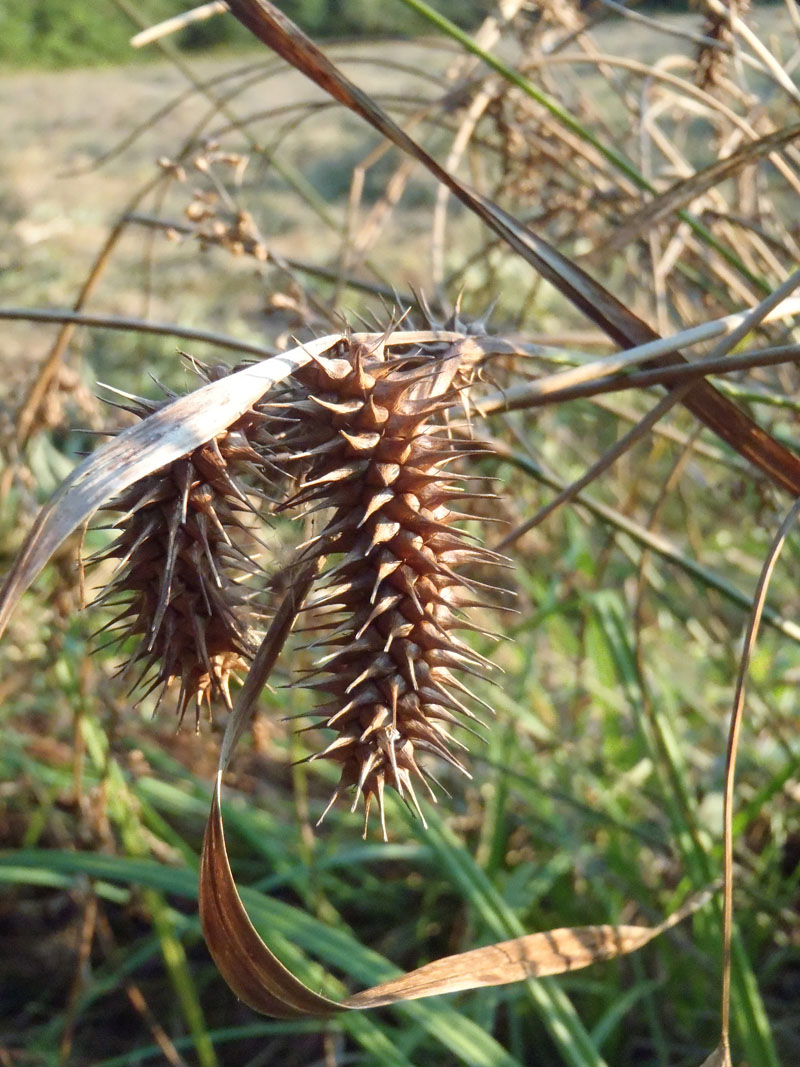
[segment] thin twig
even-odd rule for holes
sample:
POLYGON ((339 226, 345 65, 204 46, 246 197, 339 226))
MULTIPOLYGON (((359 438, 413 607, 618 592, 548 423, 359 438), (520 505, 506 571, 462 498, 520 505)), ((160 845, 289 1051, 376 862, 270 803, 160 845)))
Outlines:
POLYGON ((766 597, 770 581, 781 550, 790 530, 800 516, 800 498, 797 499, 782 522, 766 556, 756 589, 738 672, 727 745, 723 816, 723 832, 724 854, 722 976, 721 999, 721 1048, 730 1058, 730 1016, 732 928, 733 916, 733 806, 736 760, 744 708, 745 682, 761 621, 765 614, 766 597))
POLYGON ((68 324, 72 327, 81 326, 176 337, 186 340, 202 342, 264 358, 271 354, 271 350, 262 345, 240 340, 218 332, 186 327, 173 323, 160 322, 144 319, 57 309, 16 308, 0 308, 0 320, 14 320, 35 322, 68 324))
POLYGON ((206 20, 218 14, 228 11, 228 5, 222 0, 212 0, 212 2, 206 3, 181 14, 167 19, 145 30, 139 32, 130 39, 130 45, 134 48, 140 48, 179 31, 197 22, 206 20))

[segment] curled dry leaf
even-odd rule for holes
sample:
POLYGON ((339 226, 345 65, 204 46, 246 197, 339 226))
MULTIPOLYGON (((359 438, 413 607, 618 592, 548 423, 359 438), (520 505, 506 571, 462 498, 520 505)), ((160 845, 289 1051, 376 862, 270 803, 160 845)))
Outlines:
MULTIPOLYGON (((315 356, 323 354, 344 339, 341 334, 328 335, 262 361, 247 366, 165 405, 137 424, 122 432, 77 466, 42 509, 6 577, 0 595, 0 636, 4 631, 17 602, 64 540, 88 521, 98 509, 142 479, 193 452, 226 430, 276 382, 281 381, 315 356)), ((439 331, 401 331, 387 338, 382 334, 355 334, 353 339, 368 345, 388 340, 411 345, 428 341, 461 341, 464 335, 439 331)))
POLYGON ((559 929, 531 934, 440 959, 339 1002, 313 992, 280 962, 252 925, 238 893, 227 856, 220 804, 221 771, 217 781, 203 847, 199 893, 201 923, 210 952, 228 985, 243 1002, 258 1012, 277 1018, 324 1016, 351 1009, 367 1009, 419 998, 503 984, 564 973, 636 951, 707 902, 710 892, 699 893, 658 926, 602 925, 559 929))

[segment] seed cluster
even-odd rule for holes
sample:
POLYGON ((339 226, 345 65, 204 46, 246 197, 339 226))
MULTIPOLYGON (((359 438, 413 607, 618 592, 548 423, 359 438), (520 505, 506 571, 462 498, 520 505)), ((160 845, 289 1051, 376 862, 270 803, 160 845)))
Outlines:
POLYGON ((452 438, 440 414, 458 400, 459 361, 455 358, 386 357, 352 345, 342 358, 320 358, 296 374, 290 390, 264 407, 265 412, 285 420, 285 429, 276 435, 275 466, 291 462, 303 466, 294 491, 276 510, 327 515, 323 528, 299 552, 303 563, 321 557, 328 561, 316 594, 306 609, 327 653, 302 682, 318 691, 323 699, 312 715, 337 732, 334 741, 310 759, 325 758, 341 764, 341 779, 328 808, 346 788, 355 787, 354 808, 363 795, 367 825, 372 799, 376 797, 385 834, 383 792, 388 784, 419 808, 412 779, 427 780, 416 758, 419 752, 431 752, 466 774, 451 747, 463 747, 447 729, 464 718, 479 721, 460 697, 472 695, 454 671, 482 675, 491 664, 456 636, 456 631, 475 627, 462 616, 463 609, 476 603, 476 585, 456 572, 462 565, 497 565, 502 558, 470 542, 469 535, 451 525, 459 517, 450 504, 468 496, 448 466, 473 445, 452 438))
MULTIPOLYGON (((135 640, 136 646, 123 669, 139 667, 134 687, 145 683, 145 695, 161 687, 158 704, 176 680, 179 686, 177 708, 181 721, 189 705, 194 702, 197 725, 203 704, 211 705, 212 698, 219 697, 230 708, 229 679, 244 666, 257 647, 249 624, 259 608, 246 579, 260 570, 247 551, 255 543, 251 500, 236 478, 260 466, 260 456, 252 444, 261 440, 263 417, 249 412, 225 433, 142 480, 107 506, 109 511, 124 512, 112 525, 121 532, 98 559, 119 559, 115 576, 97 601, 122 608, 105 628, 113 633, 110 644, 135 640)), ((139 400, 129 409, 144 417, 158 406, 139 400)))
MULTIPOLYGON (((223 434, 140 481, 108 507, 124 514, 113 524, 119 535, 100 558, 120 560, 115 577, 100 599, 122 608, 109 625, 115 641, 137 641, 126 669, 134 664, 147 692, 179 685, 178 715, 219 698, 230 708, 229 677, 245 668, 259 645, 253 625, 263 613, 263 599, 248 578, 263 572, 246 551, 253 544, 253 485, 274 499, 273 512, 306 518, 314 535, 296 551, 295 565, 318 564, 322 575, 304 610, 303 626, 324 656, 300 680, 322 698, 310 716, 337 736, 311 759, 330 759, 341 766, 340 780, 327 810, 344 791, 354 787, 353 809, 363 797, 366 824, 375 799, 385 836, 384 791, 389 785, 420 810, 413 782, 433 777, 417 757, 430 752, 467 774, 453 750, 466 747, 452 736, 449 728, 481 722, 463 699, 475 699, 459 675, 483 676, 491 664, 456 635, 462 629, 480 630, 464 616, 465 608, 482 605, 483 583, 465 578, 461 569, 502 565, 505 559, 483 548, 453 522, 470 516, 453 510, 454 502, 484 495, 464 491, 464 477, 449 468, 458 459, 482 449, 455 434, 444 413, 455 406, 468 379, 463 354, 443 344, 425 349, 362 345, 346 340, 274 387, 223 434)), ((159 406, 138 399, 130 409, 144 417, 159 406)))

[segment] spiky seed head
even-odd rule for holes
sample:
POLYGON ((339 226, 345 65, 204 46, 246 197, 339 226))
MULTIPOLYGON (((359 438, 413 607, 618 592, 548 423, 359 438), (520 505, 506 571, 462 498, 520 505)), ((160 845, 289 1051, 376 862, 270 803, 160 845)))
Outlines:
POLYGON ((452 672, 484 673, 489 663, 455 635, 471 625, 462 612, 476 596, 458 570, 465 565, 495 566, 501 558, 469 543, 465 533, 454 525, 449 503, 458 492, 447 466, 460 456, 460 444, 445 433, 442 412, 456 403, 461 380, 458 359, 420 356, 389 357, 353 344, 332 360, 318 360, 298 372, 280 398, 286 423, 278 446, 283 459, 294 457, 296 485, 278 511, 327 515, 322 529, 300 549, 305 561, 324 556, 328 561, 306 612, 309 619, 323 620, 319 644, 327 651, 304 680, 322 697, 312 716, 336 733, 331 743, 308 759, 327 759, 342 766, 334 799, 352 788, 355 804, 363 797, 366 826, 372 801, 376 801, 385 835, 384 794, 388 784, 420 811, 414 788, 415 779, 427 783, 418 755, 430 752, 464 774, 468 773, 453 751, 465 747, 450 734, 449 727, 477 718, 455 693, 469 697, 469 690, 452 672))
MULTIPOLYGON (((210 707, 214 697, 231 706, 230 677, 243 670, 258 644, 249 621, 254 612, 254 591, 247 581, 260 570, 251 555, 257 541, 253 527, 253 494, 238 479, 259 462, 266 431, 263 416, 250 411, 221 435, 141 480, 106 507, 121 514, 114 524, 118 532, 114 541, 96 559, 119 560, 115 575, 97 601, 114 603, 120 610, 108 625, 112 638, 109 644, 135 642, 120 671, 136 674, 131 688, 144 687, 145 695, 160 688, 159 705, 166 691, 177 687, 177 711, 182 721, 188 707, 194 705, 197 726, 203 704, 210 707)), ((128 409, 143 417, 158 405, 135 399, 128 409)))

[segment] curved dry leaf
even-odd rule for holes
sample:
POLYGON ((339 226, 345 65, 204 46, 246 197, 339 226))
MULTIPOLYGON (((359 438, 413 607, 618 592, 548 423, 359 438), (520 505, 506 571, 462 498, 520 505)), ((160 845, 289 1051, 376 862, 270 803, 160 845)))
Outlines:
MULTIPOLYGON (((472 212, 623 348, 658 339, 658 334, 611 293, 534 232, 444 169, 364 92, 342 74, 315 44, 269 0, 229 0, 230 11, 259 39, 335 99, 365 120, 387 139, 420 162, 472 212)), ((800 495, 800 458, 759 427, 748 415, 706 381, 699 381, 687 391, 681 402, 710 429, 792 495, 800 495)), ((653 366, 664 366, 685 361, 680 352, 654 359, 653 366)))
MULTIPOLYGON (((341 334, 331 334, 253 364, 175 400, 117 435, 77 466, 42 509, 0 588, 0 637, 17 603, 59 546, 71 534, 86 523, 102 505, 148 474, 187 454, 225 430, 268 390, 269 386, 285 378, 316 356, 321 355, 343 339, 341 334)), ((354 334, 352 340, 366 344, 414 344, 440 340, 454 342, 463 340, 463 334, 443 331, 398 331, 391 334, 366 333, 354 334)))
POLYGON ((234 993, 257 1012, 277 1018, 325 1016, 345 1010, 367 1009, 430 996, 500 985, 572 971, 637 950, 704 904, 710 897, 709 891, 698 895, 656 927, 599 925, 539 932, 443 958, 339 1002, 315 993, 282 964, 253 927, 236 887, 227 855, 220 805, 221 776, 219 772, 203 845, 199 891, 200 915, 205 938, 216 965, 234 993))
POLYGON ((331 335, 252 365, 219 380, 211 382, 161 408, 145 419, 124 430, 88 457, 68 476, 41 511, 5 579, 0 595, 0 636, 3 632, 16 604, 59 546, 72 533, 87 522, 102 505, 140 479, 191 451, 223 431, 264 393, 272 383, 279 381, 338 342, 342 335, 331 335))
POLYGON ((199 912, 206 942, 218 969, 239 999, 258 1012, 277 1018, 294 1018, 304 1016, 324 1016, 343 1010, 344 1005, 315 993, 294 976, 266 946, 251 923, 235 885, 227 855, 220 809, 221 771, 218 776, 204 841, 201 861, 199 891, 199 912))

